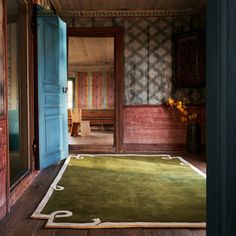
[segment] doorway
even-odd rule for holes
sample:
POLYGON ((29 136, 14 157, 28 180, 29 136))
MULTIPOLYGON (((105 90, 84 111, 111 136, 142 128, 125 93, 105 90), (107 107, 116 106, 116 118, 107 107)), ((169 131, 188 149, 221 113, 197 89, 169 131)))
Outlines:
POLYGON ((69 130, 73 130, 74 123, 73 118, 73 109, 81 109, 81 117, 80 132, 69 132, 69 144, 88 145, 86 146, 99 145, 114 146, 114 72, 114 38, 97 38, 75 37, 68 37, 68 62, 69 66, 68 87, 68 100, 69 130), (85 124, 87 128, 84 129, 85 124))
POLYGON ((121 62, 122 56, 122 51, 120 52, 123 42, 118 40, 119 35, 122 34, 122 29, 113 27, 109 30, 106 28, 72 28, 68 30, 68 125, 69 147, 71 152, 78 151, 114 152, 118 150, 119 144, 120 132, 118 128, 119 124, 120 108, 120 98, 118 95, 119 87, 122 86, 119 80, 120 76, 117 74, 122 73, 123 64, 117 71, 117 65, 121 62), (78 113, 79 120, 75 121, 75 113, 78 113))
POLYGON ((28 63, 28 33, 27 4, 23 1, 9 0, 7 6, 7 35, 8 55, 7 59, 8 79, 8 121, 9 145, 10 179, 10 184, 12 189, 30 170, 30 161, 29 157, 30 153, 29 148, 29 137, 30 135, 28 127, 29 121, 29 87, 28 78, 29 72, 28 63))

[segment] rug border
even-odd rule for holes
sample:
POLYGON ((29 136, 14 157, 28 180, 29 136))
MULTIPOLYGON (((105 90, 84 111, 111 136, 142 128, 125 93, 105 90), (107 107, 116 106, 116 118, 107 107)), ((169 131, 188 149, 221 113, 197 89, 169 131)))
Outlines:
POLYGON ((166 154, 153 154, 149 155, 139 154, 81 154, 75 155, 71 154, 66 160, 58 173, 56 177, 50 186, 47 192, 31 216, 31 218, 36 219, 46 219, 48 220, 44 228, 55 228, 88 229, 116 228, 133 228, 137 227, 142 228, 206 228, 206 222, 101 222, 99 218, 97 219, 93 219, 94 222, 90 223, 73 223, 65 222, 59 223, 53 222, 54 216, 55 218, 66 217, 70 217, 73 213, 69 211, 65 210, 53 212, 49 215, 45 214, 41 214, 42 210, 43 210, 54 191, 60 191, 65 188, 57 185, 64 173, 70 161, 71 157, 77 156, 79 160, 79 157, 85 155, 90 157, 107 156, 149 156, 166 157, 170 159, 179 159, 183 163, 187 165, 196 172, 203 177, 206 178, 206 174, 180 156, 173 156, 166 154))

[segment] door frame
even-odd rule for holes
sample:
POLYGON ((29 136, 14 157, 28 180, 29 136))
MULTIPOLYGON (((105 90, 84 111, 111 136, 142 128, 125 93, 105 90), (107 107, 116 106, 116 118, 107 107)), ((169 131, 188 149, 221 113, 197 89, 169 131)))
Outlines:
MULTIPOLYGON (((18 25, 19 23, 18 29, 19 33, 18 38, 19 43, 24 42, 19 49, 19 54, 21 55, 21 59, 18 63, 19 69, 18 79, 18 83, 19 105, 19 125, 20 155, 20 160, 21 158, 23 168, 28 170, 11 186, 11 190, 15 188, 18 184, 32 169, 31 162, 32 164, 31 157, 32 159, 31 152, 31 146, 30 133, 31 129, 29 129, 30 125, 30 121, 33 115, 30 103, 30 96, 33 92, 30 88, 32 82, 31 75, 31 67, 29 66, 30 48, 30 24, 29 3, 23 0, 18 0, 19 14, 20 15, 18 25)), ((10 161, 9 166, 10 168, 10 161)))
POLYGON ((236 193, 235 188, 236 170, 235 172, 236 164, 235 154, 236 152, 236 124, 235 120, 236 114, 235 108, 236 68, 236 43, 236 33, 235 29, 236 21, 236 0, 208 0, 207 25, 207 81, 206 79, 207 97, 206 99, 207 103, 207 154, 207 235, 221 236, 232 235, 236 235, 236 227, 235 223, 236 213, 236 193))
POLYGON ((69 36, 80 37, 113 37, 114 39, 114 93, 115 115, 114 144, 115 152, 121 152, 123 148, 122 146, 123 140, 123 113, 124 91, 124 65, 123 61, 124 45, 124 31, 123 27, 94 27, 78 28, 74 27, 72 28, 68 28, 67 32, 68 38, 69 36))
MULTIPOLYGON (((10 166, 9 145, 9 141, 7 141, 6 150, 6 171, 6 204, 7 212, 9 212, 12 205, 16 202, 26 189, 28 187, 29 183, 33 181, 33 176, 37 175, 33 170, 35 169, 34 166, 35 161, 33 152, 32 145, 34 138, 34 104, 30 101, 33 101, 34 97, 34 67, 29 64, 34 58, 33 44, 32 29, 32 21, 31 17, 32 9, 32 2, 28 0, 18 0, 19 6, 23 14, 23 18, 20 19, 24 22, 24 29, 25 35, 19 37, 23 37, 26 43, 21 50, 25 51, 23 58, 19 65, 25 68, 19 73, 25 77, 24 81, 20 81, 21 87, 25 90, 27 95, 20 103, 24 103, 23 108, 25 114, 20 115, 20 122, 25 119, 24 125, 20 128, 24 131, 23 137, 21 132, 20 134, 23 144, 24 153, 26 153, 27 161, 25 165, 29 170, 10 187, 10 166)), ((6 140, 10 139, 9 138, 8 105, 8 50, 6 50, 8 47, 8 38, 7 34, 8 30, 7 19, 7 1, 3 0, 3 24, 4 44, 5 48, 4 53, 5 78, 6 116, 7 122, 6 129, 7 127, 6 140)), ((20 91, 20 95, 24 91, 20 91)))

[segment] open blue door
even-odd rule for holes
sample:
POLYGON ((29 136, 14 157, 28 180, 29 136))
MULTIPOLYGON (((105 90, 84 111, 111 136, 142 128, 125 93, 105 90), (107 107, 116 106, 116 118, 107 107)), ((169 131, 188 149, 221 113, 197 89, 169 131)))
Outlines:
POLYGON ((67 157, 68 153, 67 112, 67 41, 66 24, 57 16, 52 14, 52 16, 45 16, 38 14, 37 19, 37 47, 38 59, 37 57, 38 65, 38 121, 39 129, 38 133, 39 167, 41 169, 57 162, 67 157))

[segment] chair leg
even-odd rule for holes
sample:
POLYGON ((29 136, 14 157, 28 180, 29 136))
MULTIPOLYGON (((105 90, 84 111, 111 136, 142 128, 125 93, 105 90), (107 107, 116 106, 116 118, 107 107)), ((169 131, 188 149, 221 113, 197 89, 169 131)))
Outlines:
POLYGON ((71 136, 78 136, 78 124, 76 123, 72 123, 71 130, 71 136))
POLYGON ((73 133, 74 128, 74 124, 72 123, 70 130, 70 135, 73 136, 74 136, 73 133))

